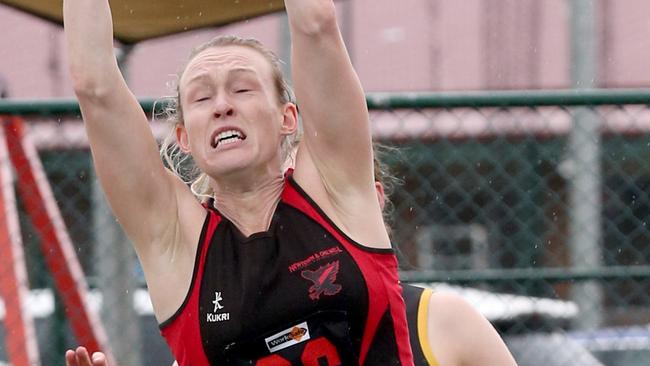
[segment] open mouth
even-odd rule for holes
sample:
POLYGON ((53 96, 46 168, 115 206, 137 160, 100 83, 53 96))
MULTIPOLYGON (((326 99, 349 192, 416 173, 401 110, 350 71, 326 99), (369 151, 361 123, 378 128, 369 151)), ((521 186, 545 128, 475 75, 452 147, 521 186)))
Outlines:
POLYGON ((231 144, 236 142, 245 140, 246 137, 241 131, 233 129, 228 129, 230 130, 225 130, 220 132, 216 134, 212 140, 212 147, 214 148, 231 144))

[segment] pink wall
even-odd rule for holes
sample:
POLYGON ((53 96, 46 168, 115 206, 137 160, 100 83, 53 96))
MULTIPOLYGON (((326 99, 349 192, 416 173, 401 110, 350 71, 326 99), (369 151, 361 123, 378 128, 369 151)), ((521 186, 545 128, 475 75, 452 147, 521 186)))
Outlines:
MULTIPOLYGON (((0 74, 8 83, 11 97, 20 98, 68 97, 73 95, 66 66, 63 32, 60 27, 4 6, 0 5, 0 74)), ((278 26, 277 15, 272 15, 218 29, 202 30, 148 41, 136 46, 130 56, 128 76, 130 86, 137 96, 159 96, 168 94, 167 84, 175 79, 174 76, 183 64, 192 47, 217 35, 229 33, 257 38, 273 50, 277 50, 278 38, 277 30, 278 26)))
POLYGON ((570 80, 569 60, 570 44, 568 35, 569 31, 568 26, 569 13, 565 0, 547 0, 539 3, 543 4, 539 10, 539 42, 532 51, 538 59, 539 75, 537 79, 539 83, 539 88, 564 88, 569 86, 570 80))
POLYGON ((62 63, 62 34, 57 27, 33 17, 5 7, 0 5, 0 74, 9 83, 10 96, 24 98, 49 97, 54 96, 71 95, 67 76, 59 71, 65 67, 62 63))
MULTIPOLYGON (((350 46, 352 58, 367 91, 417 91, 528 88, 561 88, 570 86, 569 67, 568 9, 565 0, 400 0, 351 0, 339 4, 340 19, 350 46)), ((55 26, 0 5, 0 72, 8 81, 12 97, 30 98, 72 95, 65 66, 62 32, 55 26)), ((606 0, 599 3, 599 85, 617 87, 650 87, 650 22, 646 19, 650 11, 650 3, 643 0, 616 1, 606 0)), ((156 96, 168 94, 167 86, 183 63, 191 47, 218 34, 231 33, 256 37, 276 51, 280 51, 282 18, 276 14, 216 30, 205 30, 145 42, 134 49, 130 65, 130 83, 137 96, 156 96)))
POLYGON ((413 0, 391 1, 358 0, 353 2, 352 10, 354 15, 351 26, 352 44, 352 57, 364 86, 368 91, 403 90, 430 90, 433 85, 434 76, 430 71, 432 56, 430 41, 432 34, 428 22, 430 10, 426 2, 413 0), (372 8, 370 12, 365 11, 372 8))
POLYGON ((276 15, 271 15, 251 21, 225 27, 218 30, 211 29, 198 31, 147 41, 135 47, 131 56, 129 75, 130 85, 136 95, 156 96, 168 94, 168 85, 176 79, 176 75, 184 64, 188 55, 193 47, 206 41, 218 35, 233 34, 244 37, 255 37, 277 53, 279 23, 276 15))
POLYGON ((650 3, 645 0, 634 0, 620 1, 606 0, 603 17, 605 26, 602 42, 604 51, 601 67, 601 74, 604 82, 613 87, 650 86, 650 3))

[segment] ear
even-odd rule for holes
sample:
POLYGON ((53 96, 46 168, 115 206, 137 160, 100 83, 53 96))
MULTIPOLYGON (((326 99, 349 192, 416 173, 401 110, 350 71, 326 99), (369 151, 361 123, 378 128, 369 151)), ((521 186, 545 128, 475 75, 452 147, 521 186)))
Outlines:
POLYGON ((284 135, 290 135, 296 132, 298 128, 298 113, 297 108, 295 104, 288 102, 290 103, 286 103, 282 106, 283 118, 281 128, 281 133, 284 135))
POLYGON ((182 123, 177 123, 175 127, 175 130, 177 143, 182 152, 188 154, 190 151, 189 141, 186 129, 182 123))
POLYGON ((385 205, 385 194, 383 185, 380 182, 376 181, 374 183, 377 196, 379 202, 380 208, 383 212, 385 205))

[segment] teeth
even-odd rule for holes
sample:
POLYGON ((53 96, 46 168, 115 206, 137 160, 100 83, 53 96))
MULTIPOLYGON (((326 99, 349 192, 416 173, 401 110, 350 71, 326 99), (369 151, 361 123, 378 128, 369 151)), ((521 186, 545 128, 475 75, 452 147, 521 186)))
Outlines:
POLYGON ((228 130, 223 132, 222 132, 217 135, 214 140, 214 144, 215 146, 219 145, 223 145, 235 142, 238 140, 244 139, 240 131, 234 130, 228 130))

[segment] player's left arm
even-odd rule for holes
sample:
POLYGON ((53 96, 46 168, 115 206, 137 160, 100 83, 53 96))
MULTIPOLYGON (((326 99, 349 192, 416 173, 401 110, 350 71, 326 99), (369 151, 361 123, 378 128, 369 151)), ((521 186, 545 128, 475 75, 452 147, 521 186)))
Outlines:
POLYGON ((430 299, 428 315, 428 336, 431 349, 441 365, 474 366, 492 365, 497 366, 517 366, 516 362, 500 336, 488 320, 471 305, 457 295, 441 292, 434 292, 430 299))
POLYGON ((304 137, 297 159, 296 174, 300 174, 301 165, 301 155, 308 154, 329 192, 337 195, 348 196, 348 193, 358 194, 361 189, 365 196, 374 197, 371 135, 368 112, 363 89, 349 57, 336 20, 336 10, 332 0, 285 0, 290 25, 292 41, 292 72, 297 101, 304 124, 304 137))

